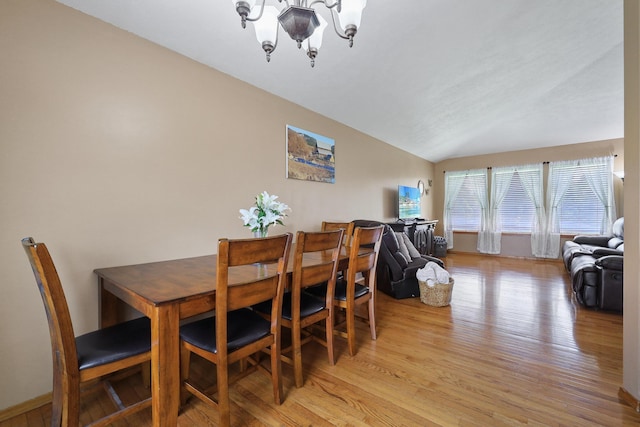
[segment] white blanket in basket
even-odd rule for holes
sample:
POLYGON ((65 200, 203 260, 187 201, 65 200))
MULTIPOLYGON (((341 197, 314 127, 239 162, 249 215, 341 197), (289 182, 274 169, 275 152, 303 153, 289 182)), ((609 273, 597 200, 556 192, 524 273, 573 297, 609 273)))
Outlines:
POLYGON ((423 268, 419 269, 416 273, 416 278, 420 281, 424 281, 429 287, 433 287, 436 283, 441 284, 449 284, 450 276, 448 272, 435 262, 430 261, 423 268))

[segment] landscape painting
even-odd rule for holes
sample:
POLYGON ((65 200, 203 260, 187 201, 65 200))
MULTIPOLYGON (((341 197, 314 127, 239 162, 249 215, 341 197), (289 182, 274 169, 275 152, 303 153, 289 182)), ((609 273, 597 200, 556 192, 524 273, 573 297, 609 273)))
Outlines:
POLYGON ((287 178, 330 183, 335 183, 335 141, 330 138, 288 125, 287 126, 287 178))

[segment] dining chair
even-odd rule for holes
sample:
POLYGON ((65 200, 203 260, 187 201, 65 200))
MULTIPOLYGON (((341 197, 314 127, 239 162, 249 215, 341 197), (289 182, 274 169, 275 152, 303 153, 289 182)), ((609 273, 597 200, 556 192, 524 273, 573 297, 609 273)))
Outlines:
MULTIPOLYGON (((329 364, 334 366, 335 362, 333 339, 333 298, 336 280, 337 268, 344 232, 343 228, 331 231, 323 232, 309 232, 299 231, 296 236, 296 242, 293 263, 293 270, 290 291, 284 293, 282 311, 282 325, 291 330, 291 346, 282 350, 282 360, 293 365, 296 387, 302 387, 303 383, 302 362, 302 345, 315 340, 327 348, 329 364), (322 283, 327 283, 325 296, 321 299, 307 293, 303 289, 322 283), (317 335, 311 328, 324 320, 324 338, 317 335), (309 262, 312 257, 314 262, 309 262)), ((262 303, 253 307, 256 311, 268 315, 271 311, 269 304, 262 303)))
POLYGON ((349 246, 353 235, 354 227, 354 222, 341 222, 323 221, 321 227, 321 231, 328 231, 342 229, 344 230, 343 243, 345 246, 349 246))
MULTIPOLYGON (((328 231, 342 229, 344 230, 343 240, 342 244, 347 247, 350 246, 353 235, 354 228, 355 224, 353 221, 349 222, 343 222, 323 221, 321 227, 321 231, 328 231)), ((344 271, 338 271, 338 279, 344 278, 344 271)))
MULTIPOLYGON (((375 319, 376 268, 384 225, 373 227, 355 227, 350 249, 349 262, 346 278, 337 279, 333 302, 338 311, 343 313, 345 320, 334 324, 334 333, 347 339, 350 356, 356 355, 356 335, 355 331, 356 311, 361 305, 368 304, 368 316, 365 320, 369 323, 372 341, 377 339, 375 319)), ((323 290, 322 286, 308 288, 315 295, 321 297, 323 290)))
POLYGON ((44 305, 48 321, 53 360, 52 426, 78 426, 80 421, 80 393, 88 390, 87 385, 103 385, 109 396, 117 407, 117 411, 90 424, 92 426, 105 426, 141 410, 151 406, 151 396, 126 408, 108 380, 107 375, 150 362, 151 336, 149 318, 143 317, 75 337, 69 310, 59 276, 45 243, 36 243, 32 237, 22 239, 22 244, 31 265, 44 305))
POLYGON ((180 330, 181 354, 182 401, 186 402, 186 391, 218 409, 219 425, 230 426, 229 384, 262 366, 259 359, 249 357, 268 349, 270 354, 270 369, 275 403, 280 405, 284 397, 281 379, 281 326, 282 300, 286 283, 287 266, 292 234, 287 233, 279 236, 239 240, 220 239, 218 245, 216 278, 215 315, 183 325, 180 330), (216 383, 217 399, 210 393, 200 388, 189 377, 191 353, 196 354, 216 365, 216 383), (272 307, 270 319, 265 319, 248 307, 268 300, 272 307), (230 381, 229 364, 241 362, 242 371, 230 381), (247 360, 253 369, 244 369, 247 360))
POLYGON ((373 227, 356 227, 350 250, 349 263, 346 278, 336 283, 334 304, 345 313, 345 323, 336 326, 339 334, 347 338, 349 353, 352 356, 356 354, 356 338, 355 331, 356 309, 366 303, 368 304, 368 321, 372 340, 377 340, 375 316, 376 278, 376 268, 384 225, 373 227), (346 331, 339 330, 342 325, 346 326, 346 331))

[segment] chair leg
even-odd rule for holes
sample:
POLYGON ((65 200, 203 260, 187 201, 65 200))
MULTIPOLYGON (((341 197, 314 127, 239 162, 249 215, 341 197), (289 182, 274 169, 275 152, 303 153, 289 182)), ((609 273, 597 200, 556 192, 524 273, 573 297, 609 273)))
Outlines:
POLYGON ((80 390, 73 391, 74 387, 70 384, 64 384, 62 375, 54 365, 53 374, 53 388, 51 422, 51 426, 63 426, 70 425, 77 426, 80 422, 80 390))
POLYGON ((53 378, 52 411, 51 426, 78 426, 80 417, 79 415, 80 409, 80 384, 78 380, 71 378, 65 381, 62 374, 58 369, 54 369, 53 378))
POLYGON ((143 385, 147 388, 151 388, 151 362, 149 361, 144 363, 141 366, 141 372, 143 385))
POLYGON ((59 409, 62 420, 62 426, 77 426, 80 422, 80 418, 79 414, 80 410, 80 386, 77 381, 69 384, 67 389, 65 390, 61 387, 58 388, 62 395, 59 400, 61 404, 61 409, 59 409))
POLYGON ((332 367, 335 363, 334 342, 334 316, 332 309, 330 313, 325 320, 326 341, 328 356, 329 363, 332 367))
POLYGON ((189 379, 190 367, 190 361, 191 351, 183 346, 181 347, 180 362, 180 385, 181 383, 180 392, 180 400, 182 405, 186 404, 189 394, 185 387, 184 387, 183 383, 189 379))
POLYGON ((346 313, 346 325, 348 346, 350 355, 353 356, 356 354, 356 344, 355 333, 356 335, 355 326, 355 311, 352 306, 352 309, 347 308, 346 313))
POLYGON ((368 314, 372 341, 377 339, 376 329, 375 314, 375 301, 373 297, 368 302, 369 311, 368 314))
POLYGON ((283 388, 281 378, 282 378, 281 357, 281 351, 280 346, 279 339, 276 339, 276 342, 272 344, 271 349, 270 355, 271 359, 271 371, 273 388, 274 396, 274 402, 279 405, 282 403, 283 397, 283 388))
POLYGON ((292 356, 294 367, 295 385, 299 388, 303 386, 302 360, 301 349, 301 329, 299 321, 294 321, 292 325, 292 356))
POLYGON ((219 422, 220 426, 226 427, 230 426, 230 409, 229 388, 228 365, 226 358, 223 360, 219 359, 216 365, 217 369, 217 380, 218 400, 219 422))

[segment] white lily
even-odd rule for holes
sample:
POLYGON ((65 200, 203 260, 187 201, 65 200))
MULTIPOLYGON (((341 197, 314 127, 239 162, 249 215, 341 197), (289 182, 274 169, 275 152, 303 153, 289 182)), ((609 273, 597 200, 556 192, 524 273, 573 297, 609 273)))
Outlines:
POLYGON ((283 225, 282 218, 286 216, 286 212, 291 210, 288 205, 277 201, 278 196, 274 195, 270 195, 265 191, 255 196, 256 205, 247 210, 245 209, 240 209, 240 217, 243 221, 244 225, 250 228, 252 232, 258 232, 262 236, 266 236, 269 226, 278 224, 283 225))

